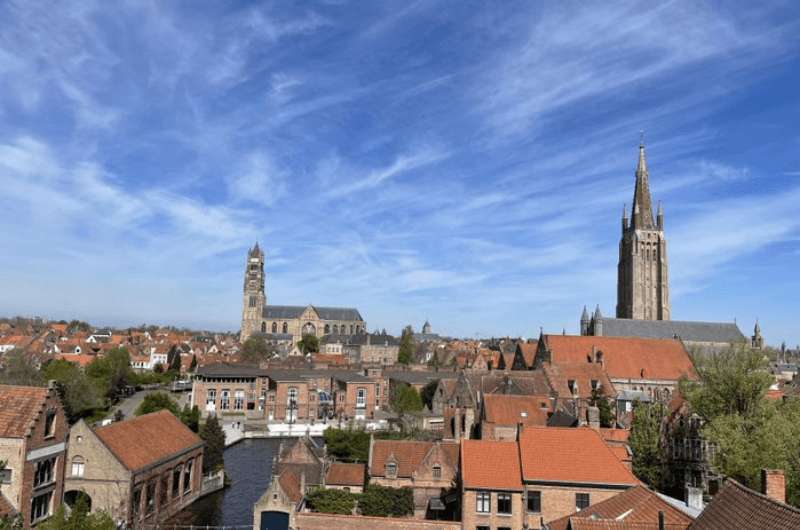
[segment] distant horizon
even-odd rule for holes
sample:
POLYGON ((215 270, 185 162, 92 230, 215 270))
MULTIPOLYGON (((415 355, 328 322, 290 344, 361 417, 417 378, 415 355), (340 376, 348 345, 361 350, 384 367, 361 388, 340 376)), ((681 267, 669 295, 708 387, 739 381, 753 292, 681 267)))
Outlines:
POLYGON ((450 336, 535 338, 540 330, 577 334, 583 305, 614 316, 620 220, 625 203, 630 209, 641 129, 647 148, 652 199, 664 205, 673 320, 735 322, 747 337, 758 318, 767 344, 800 344, 796 315, 800 250, 800 132, 800 5, 718 1, 651 5, 625 1, 601 5, 513 2, 477 8, 456 3, 443 10, 437 2, 393 3, 254 4, 237 1, 197 7, 178 3, 116 4, 91 0, 75 5, 12 1, 0 4, 0 71, 7 82, 0 97, 0 230, 6 236, 0 255, 0 313, 78 318, 104 326, 156 320, 180 327, 238 330, 242 308, 242 283, 247 249, 257 240, 266 253, 267 303, 356 307, 371 328, 398 330, 430 320, 435 331, 450 336))

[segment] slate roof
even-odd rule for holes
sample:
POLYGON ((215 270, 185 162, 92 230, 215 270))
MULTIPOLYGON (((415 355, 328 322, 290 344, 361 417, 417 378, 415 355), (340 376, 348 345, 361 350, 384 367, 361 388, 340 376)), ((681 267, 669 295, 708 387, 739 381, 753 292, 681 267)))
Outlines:
POLYGON ((333 344, 356 345, 362 346, 367 344, 367 337, 369 337, 370 345, 381 346, 397 346, 401 342, 398 338, 388 334, 378 333, 358 333, 354 334, 331 334, 325 335, 319 340, 323 344, 333 344))
POLYGON ((602 318, 602 336, 638 337, 667 339, 679 338, 685 341, 698 342, 731 343, 741 343, 747 340, 735 323, 663 320, 658 321, 631 319, 602 318))
POLYGON ((563 530, 581 528, 596 528, 576 525, 576 519, 590 519, 600 522, 605 522, 613 524, 596 526, 598 528, 658 530, 658 511, 664 512, 666 529, 685 530, 693 519, 664 500, 656 493, 644 486, 639 485, 622 492, 604 501, 594 504, 579 512, 549 522, 549 530, 563 530))
POLYGON ((308 307, 312 307, 317 313, 321 320, 335 320, 358 321, 364 321, 357 309, 353 308, 324 307, 316 306, 295 306, 273 305, 264 306, 262 314, 264 319, 292 319, 299 318, 308 307))
POLYGON ((0 385, 0 438, 25 438, 34 422, 45 405, 48 394, 48 389, 44 387, 35 387, 8 385, 0 385))
POLYGON ((580 484, 597 484, 622 486, 639 484, 638 480, 624 464, 619 460, 597 432, 589 428, 526 427, 520 437, 520 456, 524 480, 536 482, 558 482, 580 484))
POLYGON ((466 440, 462 440, 461 447, 462 466, 461 467, 464 488, 519 491, 523 489, 521 477, 520 463, 517 443, 512 441, 466 440))
POLYGON ((128 470, 136 471, 196 447, 203 444, 202 440, 169 411, 163 410, 97 428, 93 432, 128 470))
POLYGON ((208 377, 219 376, 235 377, 236 376, 252 377, 267 376, 267 371, 254 365, 234 363, 214 363, 216 364, 205 365, 198 368, 197 373, 198 376, 204 376, 208 377))
POLYGON ((706 507, 700 516, 689 526, 689 530, 710 530, 744 528, 751 530, 784 530, 792 528, 800 528, 800 510, 784 503, 779 502, 746 487, 732 479, 728 479, 725 485, 706 507))
POLYGON ((327 472, 325 481, 326 485, 349 486, 363 486, 365 479, 365 464, 333 462, 330 466, 327 472))

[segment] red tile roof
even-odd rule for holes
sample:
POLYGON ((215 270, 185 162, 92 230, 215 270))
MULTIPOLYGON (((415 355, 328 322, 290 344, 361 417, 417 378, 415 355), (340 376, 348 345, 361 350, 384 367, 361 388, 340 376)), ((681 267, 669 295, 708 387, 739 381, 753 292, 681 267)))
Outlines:
POLYGON ((304 494, 301 490, 301 481, 299 476, 294 472, 290 470, 283 470, 278 478, 280 486, 292 502, 298 503, 302 498, 304 494))
POLYGON ((462 440, 461 445, 461 471, 464 488, 479 489, 504 490, 520 491, 523 489, 518 444, 512 441, 462 440))
POLYGON ((668 503, 647 487, 641 485, 629 489, 601 502, 592 505, 581 511, 553 521, 549 523, 550 530, 567 530, 571 518, 571 529, 586 528, 633 530, 633 529, 658 530, 658 512, 664 512, 666 529, 684 530, 691 524, 692 518, 668 503), (588 526, 584 524, 587 519, 599 523, 606 523, 605 526, 588 526))
POLYGON ((616 392, 603 366, 599 364, 583 362, 584 363, 573 363, 545 364, 542 368, 547 379, 559 398, 570 398, 573 394, 569 386, 569 380, 574 381, 577 386, 577 396, 583 399, 592 398, 592 381, 596 382, 601 393, 606 396, 612 398, 616 396, 616 392))
POLYGON ((0 438, 24 438, 27 434, 45 405, 48 394, 48 389, 43 387, 36 387, 5 385, 0 385, 0 438))
POLYGON ((360 464, 333 462, 328 470, 325 480, 326 485, 349 486, 363 486, 365 479, 365 464, 360 464))
POLYGON ((518 348, 519 348, 527 367, 531 367, 533 363, 538 347, 538 341, 530 343, 518 343, 518 348))
POLYGON ((486 422, 504 425, 516 425, 520 422, 524 425, 546 425, 551 406, 549 396, 526 396, 495 394, 488 394, 483 397, 484 417, 486 422))
POLYGON ((611 378, 636 379, 640 378, 670 380, 677 380, 684 376, 696 380, 697 376, 692 362, 684 346, 678 339, 650 339, 634 337, 612 337, 545 335, 546 344, 551 354, 551 364, 580 363, 587 363, 593 354, 593 348, 602 353, 604 367, 611 378))
MULTIPOLYGON (((370 457, 370 474, 374 476, 385 476, 385 465, 392 457, 398 466, 397 477, 410 477, 412 473, 420 464, 424 458, 433 447, 434 442, 402 440, 375 440, 370 457)), ((458 467, 458 458, 459 444, 452 442, 439 442, 450 462, 453 467, 458 467)))
POLYGON ((635 485, 640 484, 637 479, 615 455, 596 431, 588 428, 529 427, 524 429, 520 438, 520 452, 523 476, 526 481, 560 482, 588 484, 635 485))
POLYGON ((202 440, 169 411, 163 410, 95 429, 95 433, 109 449, 127 469, 135 471, 202 444, 202 440))

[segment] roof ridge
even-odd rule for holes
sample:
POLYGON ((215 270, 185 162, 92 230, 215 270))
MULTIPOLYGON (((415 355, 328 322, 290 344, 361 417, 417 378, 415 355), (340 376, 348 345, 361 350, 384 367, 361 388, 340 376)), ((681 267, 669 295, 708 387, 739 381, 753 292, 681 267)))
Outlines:
POLYGON ((777 500, 752 488, 749 488, 732 478, 727 478, 725 484, 726 485, 731 484, 746 493, 753 494, 758 497, 771 502, 780 507, 785 508, 800 515, 800 509, 783 502, 777 500))

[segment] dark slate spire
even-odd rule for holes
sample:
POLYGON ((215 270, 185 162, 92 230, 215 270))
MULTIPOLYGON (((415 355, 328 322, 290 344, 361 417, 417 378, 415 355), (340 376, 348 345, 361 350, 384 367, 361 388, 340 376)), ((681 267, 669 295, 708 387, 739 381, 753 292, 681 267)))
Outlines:
POLYGON ((649 176, 647 166, 645 148, 643 141, 639 145, 639 158, 636 173, 636 180, 632 211, 631 227, 634 229, 654 229, 655 225, 653 217, 652 204, 649 188, 649 176))

